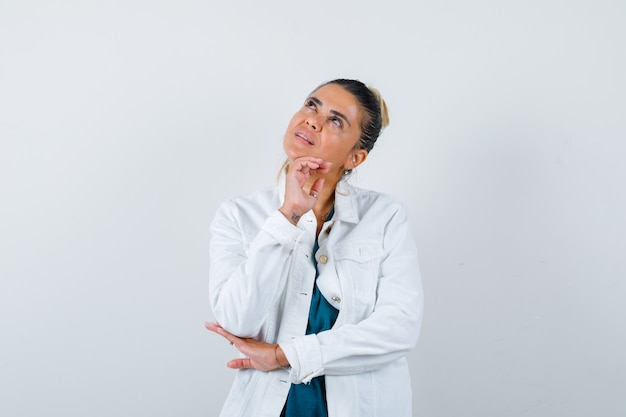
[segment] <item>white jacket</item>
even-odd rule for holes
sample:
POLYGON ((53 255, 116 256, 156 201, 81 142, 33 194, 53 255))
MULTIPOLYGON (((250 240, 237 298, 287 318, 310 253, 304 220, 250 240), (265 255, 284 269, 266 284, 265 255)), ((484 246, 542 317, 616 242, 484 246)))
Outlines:
POLYGON ((271 343, 279 343, 291 365, 291 369, 273 371, 239 370, 221 413, 222 417, 279 417, 291 383, 306 383, 316 376, 325 375, 329 417, 375 416, 411 417, 411 390, 408 366, 405 357, 417 342, 422 320, 423 298, 416 248, 405 207, 384 194, 341 184, 336 193, 334 217, 324 224, 318 239, 319 249, 316 255, 319 271, 318 286, 322 294, 340 312, 333 329, 313 335, 305 335, 312 291, 316 273, 311 257, 315 238, 316 220, 311 210, 303 216, 295 227, 278 210, 285 194, 283 184, 226 202, 219 207, 211 226, 209 300, 215 317, 226 330, 241 337, 251 337, 271 343))

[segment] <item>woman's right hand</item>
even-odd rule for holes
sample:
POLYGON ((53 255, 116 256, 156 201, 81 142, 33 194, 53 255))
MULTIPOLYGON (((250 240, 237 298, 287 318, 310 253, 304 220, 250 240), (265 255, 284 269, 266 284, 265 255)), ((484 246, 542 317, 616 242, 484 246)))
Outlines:
POLYGON ((282 350, 278 344, 271 344, 250 338, 240 338, 225 330, 217 322, 206 322, 205 328, 223 337, 240 352, 246 356, 245 358, 237 358, 227 362, 228 367, 234 369, 242 369, 249 368, 264 371, 269 371, 288 367, 289 363, 282 350))
POLYGON ((311 175, 328 173, 331 167, 331 163, 315 157, 300 157, 290 161, 286 176, 285 199, 283 204, 279 209, 286 218, 295 225, 303 214, 312 209, 323 188, 324 182, 324 178, 318 178, 314 181, 309 190, 305 188, 311 175))

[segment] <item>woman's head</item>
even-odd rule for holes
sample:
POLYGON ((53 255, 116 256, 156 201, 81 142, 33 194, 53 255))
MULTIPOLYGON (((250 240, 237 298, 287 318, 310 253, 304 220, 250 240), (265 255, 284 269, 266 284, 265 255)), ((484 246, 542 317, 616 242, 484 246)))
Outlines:
POLYGON ((339 85, 354 96, 359 103, 363 112, 363 116, 361 122, 361 135, 357 147, 368 152, 372 150, 382 130, 388 125, 389 121, 388 110, 385 102, 377 90, 364 84, 360 80, 346 79, 337 79, 327 82, 319 86, 314 92, 323 86, 331 84, 339 85))
POLYGON ((325 83, 316 88, 306 99, 303 106, 292 118, 287 129, 283 144, 287 156, 292 159, 304 156, 312 156, 321 158, 333 164, 333 171, 340 176, 350 171, 364 161, 375 143, 381 131, 388 123, 387 108, 377 91, 369 88, 359 80, 337 79, 325 83))

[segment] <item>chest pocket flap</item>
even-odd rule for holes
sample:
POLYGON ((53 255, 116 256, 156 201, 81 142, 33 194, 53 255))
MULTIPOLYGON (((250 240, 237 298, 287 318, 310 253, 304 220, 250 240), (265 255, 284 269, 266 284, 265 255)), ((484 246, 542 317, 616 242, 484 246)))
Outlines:
POLYGON ((350 260, 359 263, 366 263, 383 255, 383 251, 380 243, 368 241, 356 241, 354 242, 348 242, 336 247, 334 251, 335 253, 335 258, 337 261, 346 260, 350 260))
POLYGON ((345 320, 353 322, 357 322, 368 316, 374 309, 376 301, 379 265, 383 252, 381 243, 373 241, 353 241, 344 243, 335 248, 334 255, 337 270, 347 308, 342 309, 345 320))

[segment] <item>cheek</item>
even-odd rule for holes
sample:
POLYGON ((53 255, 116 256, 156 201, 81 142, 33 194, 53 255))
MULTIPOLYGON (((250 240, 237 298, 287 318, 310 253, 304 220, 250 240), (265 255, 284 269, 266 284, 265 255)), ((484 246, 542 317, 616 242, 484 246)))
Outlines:
POLYGON ((332 161, 335 166, 339 167, 344 164, 346 160, 351 153, 353 147, 349 138, 343 137, 340 135, 328 135, 325 139, 325 155, 328 160, 332 161))
POLYGON ((292 132, 298 124, 300 124, 302 120, 302 116, 299 112, 293 115, 288 124, 286 129, 285 134, 292 132))
POLYGON ((301 117, 299 113, 296 113, 291 119, 288 124, 285 131, 283 138, 283 149, 286 154, 290 159, 294 159, 299 156, 297 149, 295 145, 293 134, 294 131, 301 121, 301 117))
POLYGON ((286 127, 284 134, 284 140, 286 140, 286 139, 294 129, 295 123, 294 121, 295 117, 293 117, 289 122, 287 126, 286 127))
POLYGON ((340 134, 342 133, 336 135, 335 142, 337 149, 341 151, 339 152, 345 156, 352 152, 355 148, 359 140, 359 137, 352 133, 346 134, 340 134))

